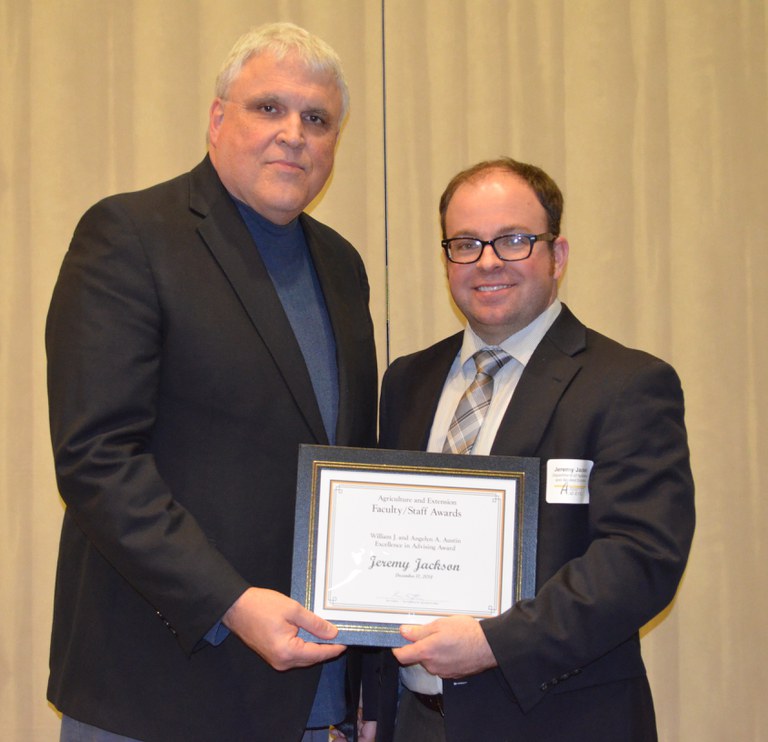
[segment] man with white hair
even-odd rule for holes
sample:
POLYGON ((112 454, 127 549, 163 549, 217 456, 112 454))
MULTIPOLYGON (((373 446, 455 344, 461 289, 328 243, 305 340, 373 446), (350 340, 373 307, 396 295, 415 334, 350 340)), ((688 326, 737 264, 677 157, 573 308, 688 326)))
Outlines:
POLYGON ((360 676, 345 664, 342 645, 305 642, 296 636, 300 627, 327 641, 337 629, 288 597, 290 586, 297 456, 300 443, 374 446, 377 376, 367 277, 358 252, 338 234, 302 212, 328 180, 349 96, 337 55, 324 42, 292 24, 271 24, 248 33, 236 44, 219 75, 210 114, 207 158, 189 173, 143 191, 109 197, 90 209, 78 224, 54 291, 46 329, 51 428, 59 490, 66 505, 58 563, 48 699, 63 713, 62 740, 229 741, 301 740, 328 736, 328 727, 355 713, 360 676))

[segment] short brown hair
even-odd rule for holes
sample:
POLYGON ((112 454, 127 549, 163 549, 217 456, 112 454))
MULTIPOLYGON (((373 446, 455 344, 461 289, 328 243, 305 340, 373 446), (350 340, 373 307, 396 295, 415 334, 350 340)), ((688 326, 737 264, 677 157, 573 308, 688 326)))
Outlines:
POLYGON ((445 219, 447 208, 457 189, 465 183, 480 178, 486 174, 495 170, 512 173, 523 179, 533 190, 547 215, 548 231, 556 237, 560 235, 560 223, 564 205, 562 193, 553 179, 543 170, 533 165, 519 162, 509 157, 502 157, 497 159, 480 162, 460 172, 450 180, 440 199, 439 208, 441 227, 443 239, 447 237, 445 226, 445 219))

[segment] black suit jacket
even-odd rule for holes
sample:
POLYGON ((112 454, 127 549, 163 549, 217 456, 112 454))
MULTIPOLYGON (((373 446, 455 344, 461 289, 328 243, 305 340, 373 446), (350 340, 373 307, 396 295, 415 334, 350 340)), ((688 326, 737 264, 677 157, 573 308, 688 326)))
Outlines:
MULTIPOLYGON (((58 484, 66 504, 56 582, 49 699, 63 712, 85 722, 143 740, 247 740, 300 739, 314 694, 320 668, 276 673, 233 635, 214 648, 202 639, 249 584, 289 593, 298 444, 327 443, 320 412, 300 349, 251 236, 207 157, 194 171, 147 190, 105 199, 87 212, 76 229, 53 296, 46 332, 51 426, 58 484)), ((377 379, 367 277, 358 253, 339 234, 304 214, 300 218, 325 298, 336 341, 340 391, 337 444, 364 446, 374 445, 377 379)))
MULTIPOLYGON (((678 377, 669 365, 643 352, 629 349, 583 326, 565 306, 541 342, 524 371, 495 438, 491 454, 539 457, 541 465, 536 596, 481 624, 500 667, 460 681, 444 683, 448 739, 572 740, 633 739, 611 730, 605 702, 610 699, 612 715, 649 730, 644 739, 655 733, 651 700, 633 692, 618 701, 611 696, 615 681, 642 678, 644 672, 637 630, 671 602, 685 566, 694 528, 693 488, 684 420, 683 397, 678 377), (593 460, 588 506, 547 503, 547 462, 553 459, 593 460), (590 688, 579 700, 569 692, 590 688), (545 719, 555 720, 551 730, 545 719)), ((462 342, 460 333, 425 350, 395 361, 386 373, 382 388, 380 445, 387 448, 424 450, 445 378, 462 342)))

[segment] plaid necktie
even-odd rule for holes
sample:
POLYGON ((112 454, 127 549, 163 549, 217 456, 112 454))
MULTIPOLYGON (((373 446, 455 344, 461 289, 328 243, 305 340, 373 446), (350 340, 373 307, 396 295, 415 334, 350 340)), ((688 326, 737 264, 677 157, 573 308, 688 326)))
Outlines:
POLYGON ((474 379, 461 398, 449 428, 443 448, 443 453, 455 453, 462 454, 471 452, 491 401, 493 390, 494 376, 512 357, 501 349, 486 349, 476 352, 473 356, 477 371, 474 379))

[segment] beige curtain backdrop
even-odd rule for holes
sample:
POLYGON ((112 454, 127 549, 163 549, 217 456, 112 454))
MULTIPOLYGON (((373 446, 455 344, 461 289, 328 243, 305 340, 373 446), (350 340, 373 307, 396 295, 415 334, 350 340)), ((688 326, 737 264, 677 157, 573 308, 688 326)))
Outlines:
POLYGON ((352 94, 352 112, 340 144, 334 178, 313 212, 356 243, 368 266, 381 362, 432 343, 461 326, 447 296, 439 249, 437 199, 452 173, 480 159, 506 154, 544 166, 564 187, 571 258, 561 294, 581 319, 602 332, 671 360, 683 378, 697 491, 698 527, 688 571, 674 605, 643 631, 643 646, 655 695, 661 740, 706 742, 768 740, 766 623, 768 380, 768 247, 763 228, 768 180, 768 0, 226 0, 0 0, 0 251, 0 617, 0 739, 22 742, 56 740, 59 718, 45 701, 53 581, 62 506, 56 492, 48 437, 43 330, 50 293, 74 226, 87 206, 109 193, 143 187, 191 168, 203 156, 206 116, 217 66, 236 37, 250 26, 270 20, 292 20, 327 38, 344 59, 352 94))

